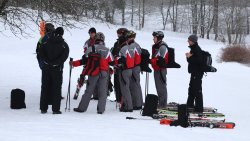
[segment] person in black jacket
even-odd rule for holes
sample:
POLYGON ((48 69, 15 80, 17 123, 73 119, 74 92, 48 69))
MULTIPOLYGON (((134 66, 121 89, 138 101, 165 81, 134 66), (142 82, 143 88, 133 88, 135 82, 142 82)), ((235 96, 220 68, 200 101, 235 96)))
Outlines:
POLYGON ((40 57, 42 58, 44 65, 42 69, 42 84, 41 88, 40 107, 41 113, 47 113, 49 97, 53 96, 52 97, 52 108, 53 114, 61 114, 60 108, 61 102, 61 92, 63 69, 64 63, 67 59, 69 54, 69 48, 67 44, 62 37, 64 33, 64 31, 62 27, 58 27, 49 39, 42 44, 40 50, 39 48, 40 57))
POLYGON ((188 92, 187 106, 190 107, 194 107, 196 112, 203 112, 203 104, 202 85, 202 80, 204 72, 203 72, 201 67, 202 65, 202 51, 198 44, 198 37, 195 35, 190 35, 188 38, 189 48, 191 49, 190 52, 189 52, 185 54, 187 59, 188 65, 188 72, 192 74, 191 75, 188 92))
MULTIPOLYGON (((126 28, 119 28, 117 31, 117 35, 118 39, 117 40, 114 44, 113 48, 111 48, 111 52, 114 58, 119 57, 119 53, 122 47, 126 45, 127 38, 125 37, 128 32, 128 29, 126 28)), ((119 68, 115 68, 114 71, 114 87, 116 99, 116 102, 120 103, 122 100, 121 88, 120 87, 119 78, 121 71, 119 68)))

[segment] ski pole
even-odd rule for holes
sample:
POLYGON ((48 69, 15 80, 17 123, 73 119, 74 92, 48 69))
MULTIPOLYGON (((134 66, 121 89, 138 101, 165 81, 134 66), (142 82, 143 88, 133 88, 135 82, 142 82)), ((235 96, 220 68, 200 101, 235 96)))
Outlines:
MULTIPOLYGON (((70 91, 71 77, 72 67, 70 63, 70 69, 69 76, 69 80, 68 89, 66 102, 65 113, 67 109, 68 102, 69 100, 69 105, 68 109, 70 112, 70 91)), ((73 60, 73 58, 70 58, 70 62, 74 61, 73 60)))
POLYGON ((157 119, 150 119, 140 118, 130 117, 126 117, 126 119, 131 120, 159 120, 157 119))

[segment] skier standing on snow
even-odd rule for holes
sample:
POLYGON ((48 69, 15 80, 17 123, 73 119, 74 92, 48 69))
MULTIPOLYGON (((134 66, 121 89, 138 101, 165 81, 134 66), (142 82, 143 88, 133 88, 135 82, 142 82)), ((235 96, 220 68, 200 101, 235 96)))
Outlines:
POLYGON ((128 41, 127 41, 130 46, 134 51, 134 66, 135 66, 132 70, 132 78, 130 82, 130 91, 132 96, 133 106, 133 110, 138 110, 142 109, 143 102, 142 93, 140 82, 140 74, 141 70, 140 66, 141 60, 141 48, 139 44, 134 40, 136 36, 136 33, 134 31, 130 30, 128 33, 128 41))
POLYGON ((187 59, 188 65, 188 72, 192 74, 191 75, 188 92, 187 106, 190 107, 194 107, 196 112, 203 112, 203 104, 202 85, 202 80, 204 72, 203 72, 201 67, 202 59, 202 51, 198 44, 198 37, 195 35, 190 35, 188 38, 188 45, 189 43, 190 52, 188 52, 185 54, 187 59))
MULTIPOLYGON (((125 44, 126 46, 126 40, 125 36, 128 31, 128 29, 124 28, 120 28, 117 30, 117 34, 118 38, 116 42, 115 41, 114 46, 111 50, 111 52, 114 57, 115 58, 119 56, 119 53, 121 49, 125 44)), ((122 94, 121 93, 119 78, 121 71, 119 68, 115 68, 114 71, 114 85, 116 100, 116 102, 120 103, 121 101, 122 94)))
POLYGON ((44 65, 42 69, 42 84, 41 88, 40 107, 41 113, 47 113, 48 107, 48 98, 52 96, 52 108, 53 114, 61 114, 60 108, 61 102, 61 88, 63 80, 63 71, 64 63, 67 59, 69 54, 69 48, 67 44, 62 37, 64 33, 64 31, 62 27, 58 27, 45 42, 43 42, 39 50, 39 52, 40 56, 43 61, 44 65))
POLYGON ((97 113, 102 115, 105 110, 108 86, 108 80, 109 64, 112 60, 113 62, 113 57, 109 50, 105 45, 104 40, 105 40, 105 36, 100 32, 96 33, 95 44, 93 47, 87 49, 85 54, 87 58, 87 60, 80 60, 74 61, 70 63, 72 66, 78 66, 86 64, 86 67, 84 73, 88 75, 88 80, 85 92, 82 96, 82 98, 79 104, 78 108, 74 108, 75 113, 76 112, 83 112, 87 111, 88 106, 92 95, 96 87, 98 87, 98 98, 97 113), (94 58, 90 58, 91 54, 97 56, 94 58), (99 59, 97 59, 98 57, 99 54, 99 59))
POLYGON ((132 78, 132 70, 134 67, 134 48, 127 44, 128 32, 128 30, 124 35, 119 37, 120 38, 124 38, 125 41, 127 41, 120 46, 121 48, 119 52, 119 56, 115 59, 116 64, 120 69, 119 78, 120 86, 122 97, 120 112, 133 112, 133 107, 132 98, 130 90, 130 81, 132 78))
POLYGON ((167 82, 167 77, 166 79, 167 72, 166 65, 168 62, 168 53, 167 44, 163 41, 162 41, 164 37, 164 33, 161 31, 157 31, 152 33, 153 37, 154 44, 152 47, 152 55, 151 64, 154 70, 154 74, 155 84, 157 92, 159 99, 158 108, 165 108, 167 105, 167 86, 166 88, 167 82))
POLYGON ((37 44, 36 49, 37 58, 40 69, 42 69, 43 65, 44 65, 43 62, 40 57, 39 50, 41 46, 41 44, 45 42, 52 34, 55 29, 53 24, 49 23, 46 23, 45 25, 44 36, 42 36, 39 40, 37 44))
MULTIPOLYGON (((88 32, 90 37, 84 44, 83 48, 84 50, 84 54, 85 54, 87 49, 90 47, 94 46, 95 42, 96 30, 94 27, 91 27, 88 32)), ((94 92, 93 95, 92 99, 97 100, 98 100, 98 88, 96 87, 94 92)))
POLYGON ((84 54, 88 48, 94 46, 95 42, 96 29, 93 27, 91 28, 90 28, 88 32, 90 37, 84 44, 83 48, 84 50, 84 54))

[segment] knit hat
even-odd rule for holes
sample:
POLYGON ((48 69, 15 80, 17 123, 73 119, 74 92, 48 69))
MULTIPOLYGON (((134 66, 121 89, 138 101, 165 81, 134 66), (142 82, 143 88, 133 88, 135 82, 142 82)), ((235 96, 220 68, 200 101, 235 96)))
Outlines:
POLYGON ((64 32, 64 29, 61 27, 57 27, 55 31, 57 34, 63 36, 64 32))
POLYGON ((96 29, 93 27, 91 28, 90 28, 88 33, 96 33, 96 29))
POLYGON ((190 35, 188 38, 188 40, 192 41, 193 43, 197 43, 198 39, 198 37, 197 36, 193 34, 194 35, 190 35))

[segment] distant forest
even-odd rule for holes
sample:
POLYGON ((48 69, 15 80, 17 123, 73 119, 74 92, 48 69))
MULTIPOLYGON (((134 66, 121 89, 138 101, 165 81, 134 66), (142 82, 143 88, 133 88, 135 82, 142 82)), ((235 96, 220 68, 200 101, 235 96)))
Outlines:
MULTIPOLYGON (((75 27, 74 21, 79 22, 84 24, 84 17, 88 19, 98 19, 113 24, 136 26, 139 30, 145 28, 145 22, 147 22, 149 17, 153 15, 159 15, 162 25, 162 30, 170 30, 174 32, 186 32, 196 34, 202 38, 218 40, 230 44, 235 44, 244 43, 246 35, 249 35, 250 29, 250 4, 249 0, 171 0, 0 0, 0 23, 7 29, 11 30, 14 35, 26 35, 25 29, 30 27, 26 23, 27 21, 31 21, 39 25, 39 21, 46 15, 50 21, 62 26, 75 27)), ((1 33, 6 29, 0 29, 1 33)))

